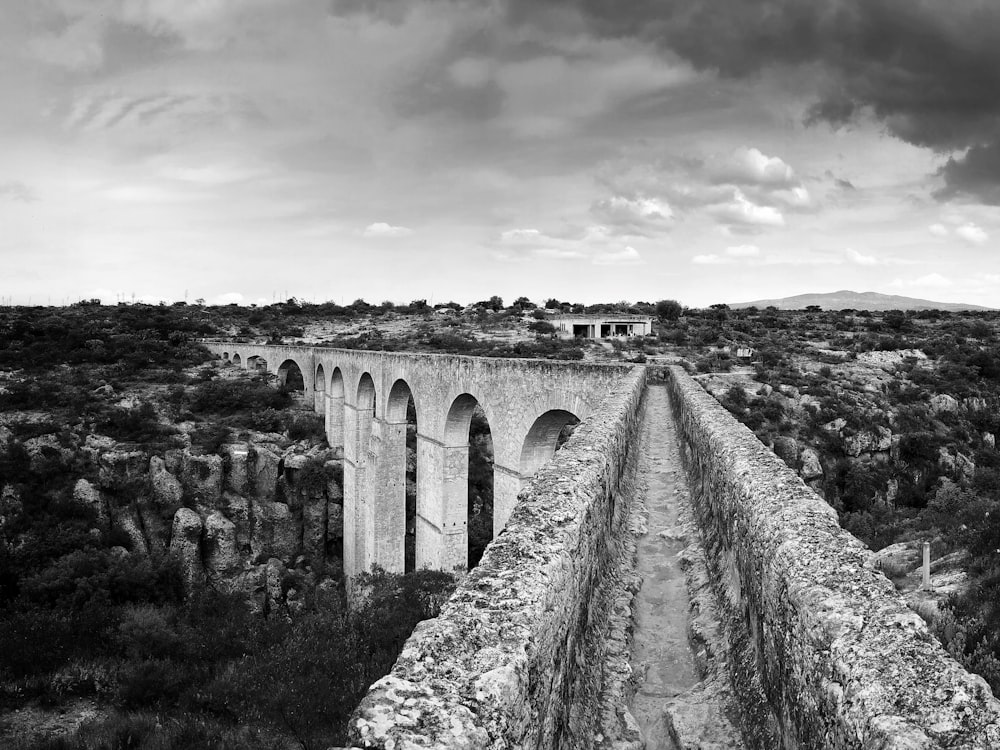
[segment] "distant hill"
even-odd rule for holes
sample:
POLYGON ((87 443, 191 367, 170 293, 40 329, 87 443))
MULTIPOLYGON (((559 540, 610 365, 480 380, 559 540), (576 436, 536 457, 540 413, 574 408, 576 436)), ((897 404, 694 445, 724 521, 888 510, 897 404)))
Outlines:
POLYGON ((753 301, 729 304, 730 308, 737 309, 751 307, 763 308, 771 306, 784 310, 792 310, 803 309, 811 305, 817 305, 824 310, 852 309, 874 311, 935 309, 945 311, 991 310, 992 308, 968 304, 939 302, 896 295, 890 295, 872 292, 857 292, 844 290, 830 293, 802 294, 784 298, 753 301))

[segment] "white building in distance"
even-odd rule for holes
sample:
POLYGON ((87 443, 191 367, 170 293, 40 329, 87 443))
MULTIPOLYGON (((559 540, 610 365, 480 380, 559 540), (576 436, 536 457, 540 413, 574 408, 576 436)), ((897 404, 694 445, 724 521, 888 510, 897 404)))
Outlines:
POLYGON ((565 314, 553 316, 551 322, 556 327, 558 335, 565 338, 575 337, 592 339, 607 338, 616 338, 648 335, 652 333, 653 318, 649 316, 607 313, 609 314, 565 314))

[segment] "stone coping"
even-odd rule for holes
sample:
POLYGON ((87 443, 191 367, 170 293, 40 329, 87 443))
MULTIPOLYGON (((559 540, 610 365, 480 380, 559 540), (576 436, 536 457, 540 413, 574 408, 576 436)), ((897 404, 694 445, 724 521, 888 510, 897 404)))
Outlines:
POLYGON ((981 676, 970 674, 948 655, 917 614, 910 610, 889 581, 868 565, 871 554, 863 544, 839 526, 836 513, 789 468, 679 367, 669 368, 670 391, 693 486, 696 511, 704 533, 717 589, 726 608, 749 629, 757 670, 786 748, 962 748, 973 750, 1000 748, 1000 705, 981 676))
POLYGON ((623 377, 629 369, 636 366, 632 363, 600 362, 586 362, 578 360, 560 360, 540 358, 500 357, 488 357, 436 352, 416 352, 337 348, 313 344, 277 344, 245 343, 222 340, 198 339, 199 343, 216 346, 230 345, 234 348, 246 347, 265 348, 275 350, 285 349, 300 350, 314 349, 324 353, 337 353, 349 356, 372 356, 388 358, 455 360, 480 363, 494 363, 506 366, 521 365, 527 368, 549 367, 563 369, 587 369, 597 371, 603 370, 608 372, 619 371, 623 377))

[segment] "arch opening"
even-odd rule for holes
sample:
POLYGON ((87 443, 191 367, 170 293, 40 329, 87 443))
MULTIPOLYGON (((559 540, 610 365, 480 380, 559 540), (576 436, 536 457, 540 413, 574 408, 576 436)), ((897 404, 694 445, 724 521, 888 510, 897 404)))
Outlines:
POLYGON ((230 358, 230 357, 229 353, 224 351, 222 354, 222 359, 227 362, 230 358))
POLYGON ((493 536, 493 506, 494 484, 492 433, 485 413, 476 399, 469 394, 461 394, 453 403, 447 416, 445 428, 445 496, 446 506, 444 515, 446 530, 465 529, 464 539, 455 539, 454 548, 445 556, 459 565, 471 568, 477 565, 493 536))
POLYGON ((365 371, 360 378, 358 388, 356 401, 357 415, 357 455, 360 460, 367 454, 376 404, 376 392, 373 377, 365 371))
POLYGON ((297 362, 291 359, 286 359, 279 367, 277 373, 279 385, 289 390, 305 393, 305 383, 303 374, 297 362))
POLYGON ((231 360, 233 364, 237 365, 241 365, 242 363, 241 357, 238 353, 234 353, 232 356, 231 360))
POLYGON ((397 479, 401 484, 390 502, 393 506, 389 512, 394 516, 398 513, 403 526, 403 553, 402 568, 404 572, 413 572, 416 568, 417 469, 417 417, 415 403, 411 389, 404 380, 399 379, 393 385, 387 398, 385 419, 387 426, 387 437, 390 443, 383 448, 384 458, 392 464, 389 468, 391 487, 397 479))
POLYGON ((522 447, 519 470, 523 481, 534 475, 570 437, 581 420, 572 412, 556 409, 544 413, 535 420, 526 436, 522 447))
POLYGON ((253 355, 247 358, 247 369, 249 369, 258 372, 267 372, 268 369, 266 360, 258 355, 253 355))
POLYGON ((313 405, 316 412, 325 415, 326 404, 325 401, 326 396, 325 392, 326 386, 326 381, 324 369, 322 364, 318 364, 314 376, 314 396, 313 405))
POLYGON ((325 394, 327 401, 325 412, 325 426, 328 443, 335 451, 344 449, 345 401, 345 389, 343 375, 339 367, 335 367, 332 371, 328 390, 325 394))
POLYGON ((470 570, 478 564, 488 544, 492 541, 494 533, 494 476, 493 463, 494 453, 492 435, 486 415, 481 408, 477 406, 470 422, 469 448, 468 505, 469 529, 468 554, 468 566, 470 570))

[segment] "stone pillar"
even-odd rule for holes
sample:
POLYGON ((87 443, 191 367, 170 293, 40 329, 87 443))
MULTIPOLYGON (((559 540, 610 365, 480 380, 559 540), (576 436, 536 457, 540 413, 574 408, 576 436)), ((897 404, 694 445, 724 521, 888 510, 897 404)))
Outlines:
POLYGON ((371 513, 368 447, 371 436, 373 409, 362 409, 347 403, 344 410, 345 433, 344 450, 344 573, 349 577, 368 570, 374 558, 374 551, 369 544, 372 534, 369 524, 371 513))
POLYGON ((442 489, 443 463, 444 457, 443 446, 441 442, 417 432, 416 438, 417 446, 417 498, 415 526, 415 568, 441 569, 442 531, 443 500, 442 489))
POLYGON ((381 444, 374 469, 373 504, 374 562, 392 573, 405 571, 406 498, 406 440, 407 422, 398 423, 380 422, 381 444))
POLYGON ((315 412, 321 414, 325 414, 326 404, 326 392, 324 389, 314 388, 313 395, 314 395, 313 402, 313 407, 315 412))
POLYGON ((343 396, 335 397, 325 394, 325 429, 328 443, 331 448, 344 448, 345 444, 345 400, 343 396))
POLYGON ((468 566, 468 485, 469 447, 468 443, 458 446, 443 446, 443 490, 444 504, 442 518, 442 569, 448 571, 458 569, 465 570, 468 566))
POLYGON ((445 446, 439 440, 417 433, 417 462, 416 567, 450 571, 456 568, 466 569, 468 561, 468 444, 457 446, 445 446))
POLYGON ((518 471, 499 465, 494 463, 493 537, 495 538, 506 525, 516 505, 518 494, 528 480, 523 479, 518 471))

